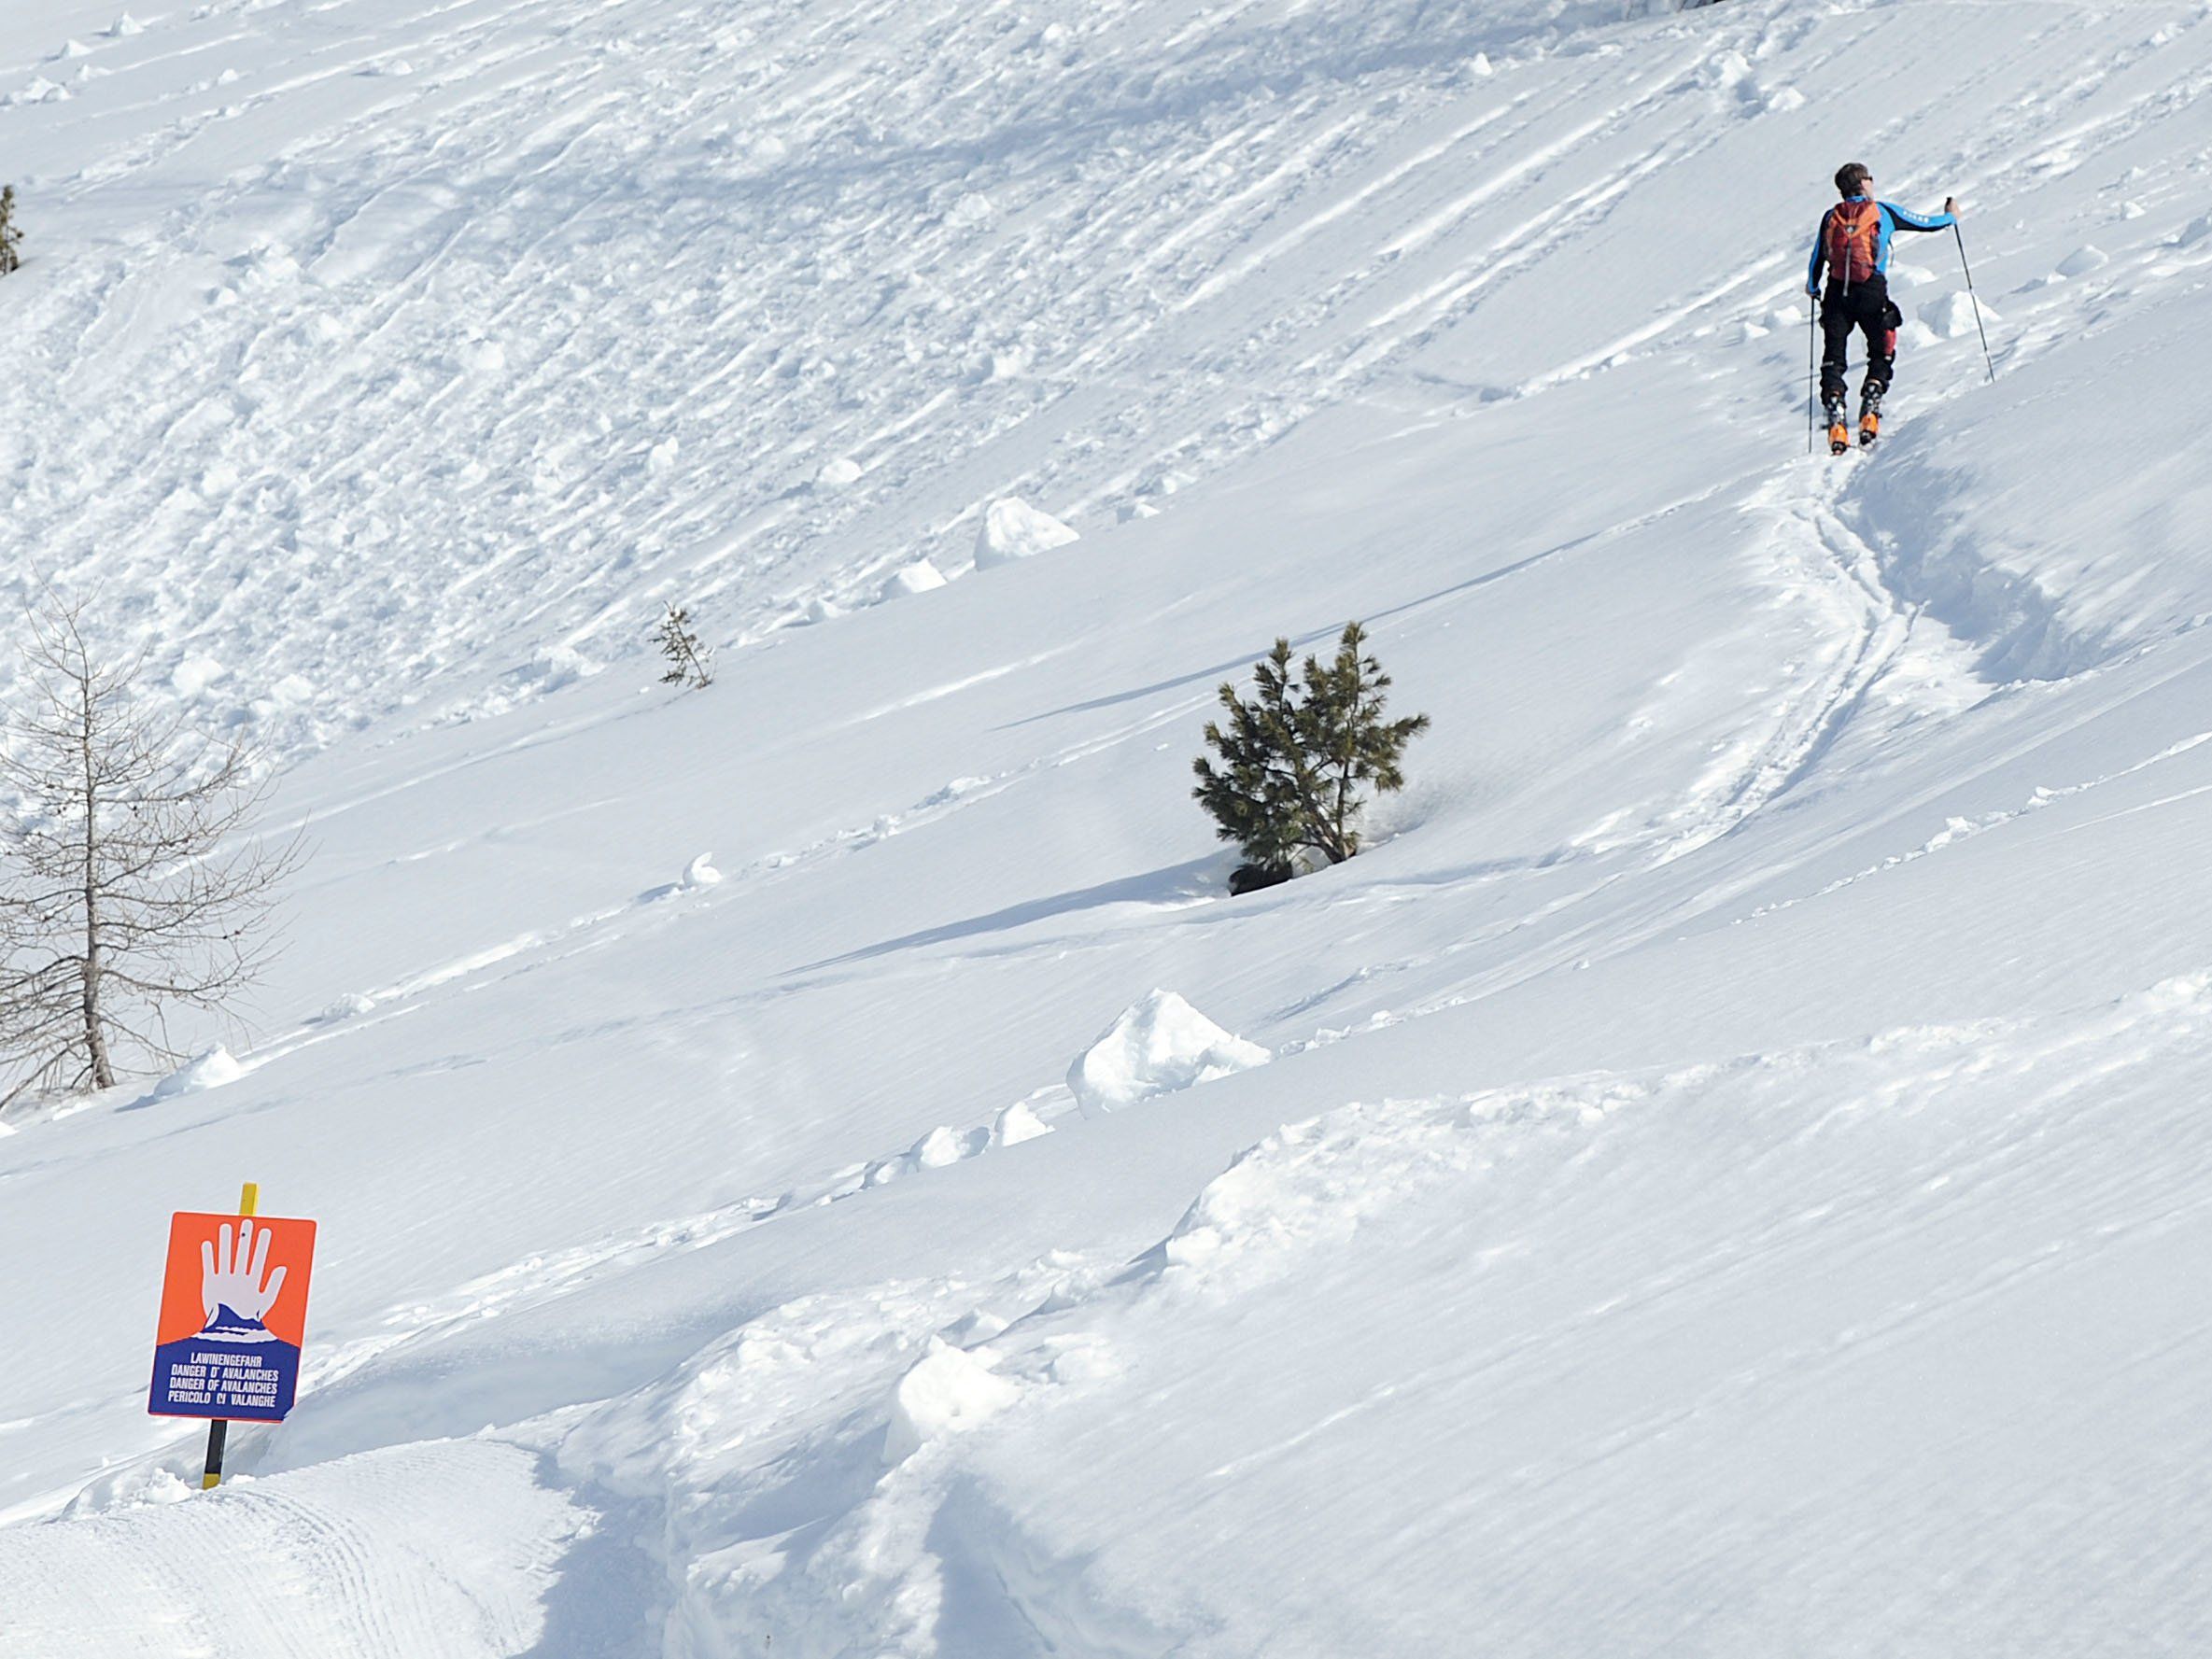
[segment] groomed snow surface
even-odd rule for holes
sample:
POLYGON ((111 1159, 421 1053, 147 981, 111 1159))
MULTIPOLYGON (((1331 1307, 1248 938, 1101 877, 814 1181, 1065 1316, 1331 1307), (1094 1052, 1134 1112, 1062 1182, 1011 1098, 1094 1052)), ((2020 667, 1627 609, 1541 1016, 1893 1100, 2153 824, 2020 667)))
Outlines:
POLYGON ((2199 1654, 2212 1650, 2212 489, 2201 344, 2212 331, 2212 10, 2197 0, 1714 6, 1035 0, 1018 9, 851 0, 224 0, 159 11, 48 0, 0 14, 0 146, 31 240, 0 292, 0 582, 88 593, 104 643, 149 650, 149 696, 267 746, 282 770, 270 816, 314 849, 285 899, 289 948, 241 1019, 176 1027, 190 1066, 0 1122, 0 1653, 987 1659, 1489 1654, 2199 1654), (1189 771, 1217 693, 1280 635, 1317 650, 1357 616, 1427 732, 1354 862, 1233 901, 1189 771), (199 1492, 200 1429, 143 1413, 168 1213, 227 1206, 243 1182, 321 1228, 300 1406, 283 1427, 235 1430, 225 1487, 199 1492), (1844 159, 1909 207, 1961 197, 1996 382, 1947 235, 1899 242, 1906 350, 1877 456, 1806 456, 1804 245, 1844 159), (662 688, 647 634, 675 601, 719 652, 712 688, 662 688))

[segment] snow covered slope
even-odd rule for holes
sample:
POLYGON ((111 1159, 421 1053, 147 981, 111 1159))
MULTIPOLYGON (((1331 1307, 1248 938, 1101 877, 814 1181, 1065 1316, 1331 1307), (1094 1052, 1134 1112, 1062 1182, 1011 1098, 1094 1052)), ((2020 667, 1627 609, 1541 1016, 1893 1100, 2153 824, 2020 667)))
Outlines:
POLYGON ((0 286, 7 576, 99 591, 108 638, 151 643, 167 695, 284 757, 276 813, 317 847, 289 902, 291 940, 222 1084, 127 1089, 0 1122, 0 1309, 21 1343, 0 1383, 0 1653, 1073 1654, 2199 1652, 2212 1631, 2204 1572, 2212 972, 2212 546, 2198 343, 2212 324, 2212 7, 2200 3, 1726 5, 1671 17, 1520 4, 884 6, 858 0, 228 3, 135 18, 46 0, 0 19, 0 146, 21 188, 31 262, 0 286), (1430 731, 1354 864, 1233 901, 1187 769, 1215 693, 1279 634, 1317 646, 1356 615, 1430 731), (323 1228, 302 1404, 288 1425, 232 1435, 233 1484, 195 1494, 200 1437, 141 1410, 167 1212, 224 1205, 243 1180, 323 1228), (1858 157, 1905 205, 1962 198, 1999 376, 1986 379, 1948 236, 1899 246, 1908 343, 1880 455, 1805 457, 1803 250, 1836 164, 1858 157), (644 634, 666 599, 689 603, 723 656, 710 691, 662 691, 644 634))

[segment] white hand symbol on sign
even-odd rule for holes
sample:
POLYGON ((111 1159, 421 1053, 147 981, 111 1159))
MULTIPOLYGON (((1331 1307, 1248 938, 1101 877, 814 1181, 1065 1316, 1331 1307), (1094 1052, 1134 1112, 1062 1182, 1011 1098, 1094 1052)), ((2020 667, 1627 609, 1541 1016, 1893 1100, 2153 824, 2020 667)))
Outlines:
POLYGON ((288 1270, 280 1265, 262 1282, 272 1241, 271 1230, 262 1227, 258 1233, 251 1220, 242 1219, 238 1227, 235 1254, 232 1249, 232 1229, 227 1225, 220 1230, 220 1244, 204 1240, 201 1246, 203 1268, 203 1302, 206 1317, 212 1325, 223 1306, 244 1318, 259 1321, 277 1300, 288 1270))

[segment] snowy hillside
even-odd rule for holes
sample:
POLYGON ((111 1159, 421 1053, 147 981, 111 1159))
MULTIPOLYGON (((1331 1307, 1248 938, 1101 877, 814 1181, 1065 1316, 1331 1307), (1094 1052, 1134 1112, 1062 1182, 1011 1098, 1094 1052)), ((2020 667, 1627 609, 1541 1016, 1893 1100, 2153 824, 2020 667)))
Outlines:
POLYGON ((24 1340, 0 1375, 0 1653, 637 1655, 2192 1653, 2207 1644, 2212 1039, 2212 485, 2199 343, 2212 320, 2212 7, 2198 1, 1711 7, 1161 0, 936 7, 857 0, 226 0, 159 13, 40 0, 0 15, 0 148, 32 240, 0 293, 7 583, 94 593, 104 639, 150 648, 165 696, 283 760, 273 814, 315 848, 286 902, 289 944, 221 1067, 0 1118, 0 1312, 24 1340), (1216 692, 1280 634, 1317 647, 1357 616, 1429 731, 1356 862, 1233 901, 1188 770, 1216 692), (228 1206, 242 1180, 322 1229, 298 1412, 232 1436, 233 1482, 199 1495, 199 1431, 143 1412, 168 1213, 228 1206), (1906 343, 1878 454, 1806 456, 1804 249, 1840 162, 1909 208, 1960 197, 1998 376, 1987 381, 1949 235, 1899 244, 1906 343), (645 635, 667 600, 688 603, 721 657, 708 691, 664 690, 645 635))

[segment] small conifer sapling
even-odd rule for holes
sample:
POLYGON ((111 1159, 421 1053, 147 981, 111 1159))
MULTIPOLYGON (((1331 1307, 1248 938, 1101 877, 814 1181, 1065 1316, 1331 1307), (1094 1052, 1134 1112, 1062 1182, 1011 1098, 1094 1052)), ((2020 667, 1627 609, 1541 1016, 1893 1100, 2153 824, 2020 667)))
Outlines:
POLYGON ((661 677, 663 683, 678 683, 701 690, 712 683, 712 651, 702 643, 692 627, 687 608, 668 603, 664 616, 653 637, 669 666, 661 677))
POLYGON ((16 198, 14 186, 0 187, 0 275, 12 273, 20 267, 22 232, 14 223, 16 198))
POLYGON ((1302 858, 1341 863, 1360 851, 1359 821, 1370 794, 1394 793, 1405 784, 1401 763, 1406 743, 1430 724, 1426 714, 1388 720, 1384 712, 1390 679, 1364 648, 1367 635, 1357 622, 1346 625, 1333 660, 1324 663, 1311 654, 1295 670, 1289 640, 1279 638, 1270 654, 1255 666, 1255 686, 1248 700, 1225 682, 1219 694, 1225 718, 1207 724, 1205 739, 1219 760, 1201 755, 1193 764, 1200 781, 1192 794, 1214 819, 1219 837, 1238 844, 1247 861, 1232 877, 1231 891, 1240 893, 1290 879, 1302 858))

